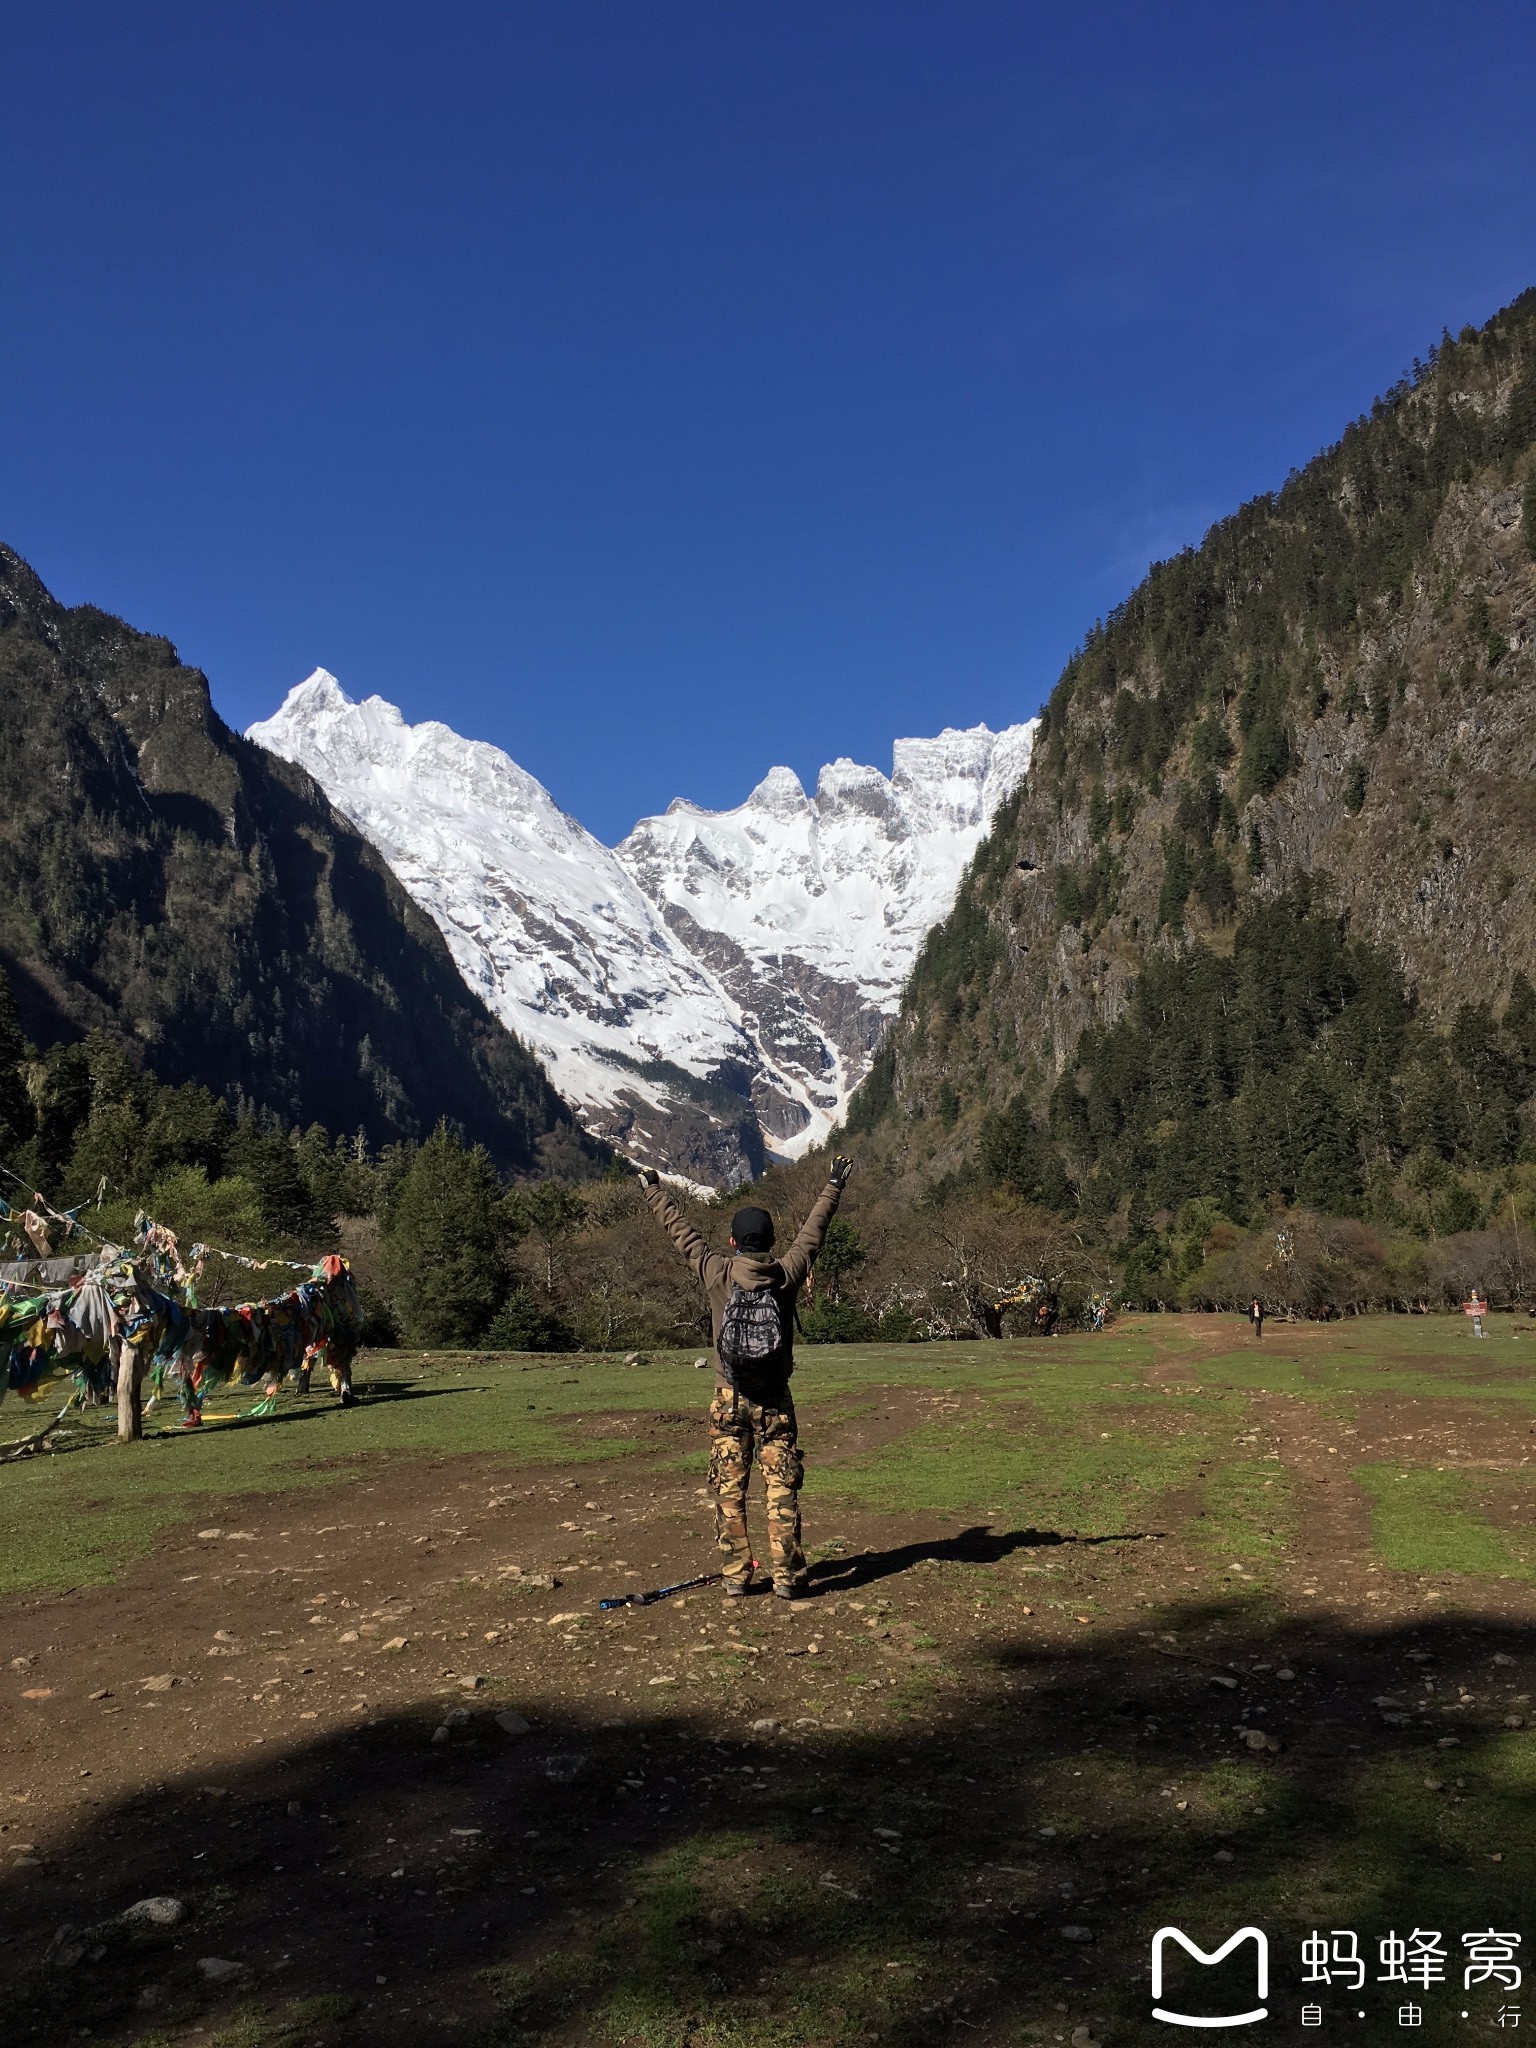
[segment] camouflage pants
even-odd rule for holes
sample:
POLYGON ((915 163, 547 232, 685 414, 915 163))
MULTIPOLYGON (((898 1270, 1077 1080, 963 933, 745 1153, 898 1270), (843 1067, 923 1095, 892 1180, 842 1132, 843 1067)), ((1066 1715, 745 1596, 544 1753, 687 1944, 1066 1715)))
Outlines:
POLYGON ((716 1532, 726 1581, 749 1581, 753 1562, 747 1527, 746 1502, 754 1451, 762 1471, 766 1496, 770 1558, 776 1583, 798 1580, 804 1571, 799 1500, 803 1471, 794 1406, 787 1388, 780 1402, 770 1406, 754 1402, 727 1387, 717 1387, 710 1411, 711 1447, 708 1482, 716 1497, 716 1532))

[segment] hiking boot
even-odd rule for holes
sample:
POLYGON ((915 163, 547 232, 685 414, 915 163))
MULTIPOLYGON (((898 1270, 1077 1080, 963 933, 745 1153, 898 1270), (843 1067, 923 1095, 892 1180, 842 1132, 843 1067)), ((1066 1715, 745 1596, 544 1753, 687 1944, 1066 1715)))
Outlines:
POLYGON ((776 1597, 788 1601, 799 1599, 804 1589, 799 1583, 793 1580, 775 1580, 772 1591, 776 1597))
POLYGON ((340 1405, 345 1409, 357 1404, 357 1396, 350 1384, 345 1384, 340 1391, 340 1405))
POLYGON ((750 1589, 750 1578, 740 1578, 738 1579, 726 1579, 724 1583, 724 1594, 727 1599, 734 1599, 746 1596, 750 1589))

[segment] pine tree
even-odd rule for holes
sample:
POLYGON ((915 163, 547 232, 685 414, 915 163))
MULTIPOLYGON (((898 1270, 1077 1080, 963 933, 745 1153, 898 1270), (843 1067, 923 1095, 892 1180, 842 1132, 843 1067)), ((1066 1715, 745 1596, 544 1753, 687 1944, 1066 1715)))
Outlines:
POLYGON ((409 1340, 430 1345, 461 1346, 476 1344, 491 1326, 508 1293, 508 1274, 502 1250, 504 1231, 501 1186, 484 1147, 467 1148, 443 1122, 417 1151, 390 1197, 381 1232, 381 1251, 393 1298, 409 1340))

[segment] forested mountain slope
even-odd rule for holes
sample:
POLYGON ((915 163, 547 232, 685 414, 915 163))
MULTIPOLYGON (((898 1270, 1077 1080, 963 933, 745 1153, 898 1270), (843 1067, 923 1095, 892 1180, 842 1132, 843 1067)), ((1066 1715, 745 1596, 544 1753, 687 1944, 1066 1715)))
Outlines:
POLYGON ((276 759, 228 730, 212 709, 204 675, 180 663, 172 646, 90 606, 65 609, 15 554, 0 546, 0 963, 12 982, 25 1034, 44 1046, 100 1025, 117 1032, 165 1083, 198 1081, 232 1102, 346 1132, 362 1127, 376 1143, 424 1134, 447 1115, 510 1169, 591 1150, 534 1059, 464 986, 436 928, 304 771, 276 759))
POLYGON ((849 1118, 923 1177, 976 1167, 1053 1206, 1171 1205, 1203 1193, 1239 1214, 1270 1198, 1349 1211, 1414 1158, 1502 1165, 1533 1146, 1528 1104, 1536 1075, 1536 427, 1536 290, 1487 323, 1445 343, 1325 453, 1150 575, 1068 663, 1046 709, 1027 780, 978 851, 951 916, 929 936, 887 1045, 849 1118))

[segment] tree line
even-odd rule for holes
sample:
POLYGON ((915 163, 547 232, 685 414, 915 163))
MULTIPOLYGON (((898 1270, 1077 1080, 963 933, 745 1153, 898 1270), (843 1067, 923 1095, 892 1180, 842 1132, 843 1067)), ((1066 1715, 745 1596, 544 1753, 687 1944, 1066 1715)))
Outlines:
MULTIPOLYGON (((1536 1069, 1536 992, 1522 986, 1501 1013, 1470 1003, 1447 1038, 1422 1025, 1398 973, 1302 890, 1250 913, 1229 959, 1200 951, 1151 964, 1116 1023, 1086 1036, 1042 1119, 1019 1097, 987 1127, 974 1168, 925 1184, 871 1141, 800 1309, 804 1342, 923 1341, 1028 1329, 1030 1317, 995 1307, 1027 1275, 1047 1280, 1070 1326, 1098 1293, 1143 1305, 1234 1306, 1255 1292, 1299 1312, 1446 1305, 1477 1284, 1506 1299, 1525 1296, 1524 1249, 1536 1217, 1530 1094, 1536 1069)), ((140 1210, 194 1241, 259 1257, 347 1252, 359 1280, 370 1344, 528 1351, 708 1348, 703 1294, 642 1201, 632 1169, 618 1160, 601 1180, 507 1180, 484 1149, 444 1122, 425 1141, 372 1148, 365 1135, 288 1126, 194 1085, 162 1085, 105 1033, 42 1051, 25 1043, 0 977, 0 1155, 13 1207, 36 1191, 107 1240, 129 1242, 140 1210)), ((740 1189, 681 1197, 705 1235, 723 1246, 733 1207, 765 1200, 788 1238, 818 1193, 826 1164, 819 1154, 740 1189)), ((210 1277, 210 1286, 253 1286, 238 1273, 210 1277)))

